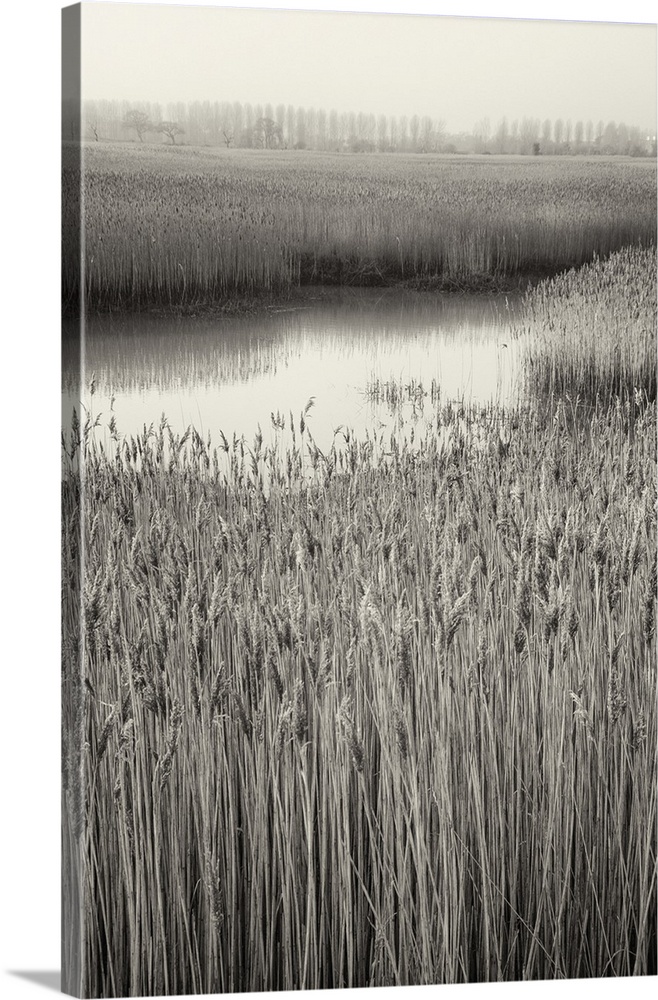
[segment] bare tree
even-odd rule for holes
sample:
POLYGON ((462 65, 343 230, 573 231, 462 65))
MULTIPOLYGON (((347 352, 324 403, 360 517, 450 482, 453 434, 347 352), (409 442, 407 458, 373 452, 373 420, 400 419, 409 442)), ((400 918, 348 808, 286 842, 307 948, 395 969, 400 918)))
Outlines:
POLYGON ((337 149, 339 145, 339 117, 337 112, 335 109, 331 109, 328 120, 328 141, 332 148, 337 149))
POLYGON ((629 130, 625 123, 620 122, 617 128, 617 154, 626 155, 630 150, 629 130))
POLYGON ((349 143, 355 134, 355 117, 354 113, 342 112, 339 117, 339 141, 341 145, 349 143))
POLYGON ((239 143, 243 126, 243 108, 241 102, 234 102, 232 108, 231 128, 227 127, 227 123, 223 122, 223 127, 226 127, 226 131, 231 133, 235 140, 236 144, 239 143))
POLYGON ((594 135, 594 126, 592 121, 588 120, 585 127, 585 141, 588 147, 588 152, 592 152, 591 151, 594 135))
POLYGON ((274 148, 282 145, 283 136, 278 123, 271 118, 262 116, 256 121, 253 130, 254 144, 263 148, 274 148))
POLYGON ((169 137, 174 145, 176 144, 176 136, 184 134, 184 130, 177 122, 171 121, 163 121, 154 126, 153 130, 169 137))
POLYGON ((378 149, 383 152, 388 148, 388 120, 386 115, 381 114, 378 118, 377 123, 378 149))
POLYGON ((296 115, 294 105, 288 105, 286 109, 286 138, 288 147, 292 148, 295 144, 296 130, 296 115))
POLYGON ((494 145, 496 152, 501 153, 501 154, 507 152, 509 130, 507 118, 505 117, 499 122, 494 139, 494 145))
POLYGON ((417 152, 418 150, 418 145, 420 129, 420 120, 417 115, 413 115, 410 121, 409 126, 412 151, 417 152))
POLYGON ((295 120, 295 132, 296 140, 294 145, 296 149, 306 149, 306 110, 302 107, 298 107, 296 111, 295 120))
POLYGON ((100 138, 100 132, 102 117, 98 102, 94 100, 86 100, 82 102, 81 113, 81 122, 87 134, 91 134, 97 143, 100 138))
POLYGON ((323 108, 319 108, 317 112, 316 121, 316 148, 322 150, 326 149, 327 141, 327 113, 323 108))
POLYGON ((599 120, 596 125, 595 138, 594 142, 596 147, 600 149, 602 143, 604 131, 605 126, 603 120, 599 120))
POLYGON ((286 107, 282 104, 277 105, 275 114, 276 120, 281 132, 281 134, 283 137, 285 132, 286 114, 286 107))
POLYGON ((565 126, 564 134, 565 146, 567 152, 570 152, 571 143, 573 131, 573 127, 571 119, 567 119, 565 126))
POLYGON ((408 118, 405 114, 399 117, 398 130, 400 149, 404 151, 407 147, 408 143, 408 131, 409 127, 408 118))
POLYGON ((306 146, 311 149, 317 148, 317 113, 315 107, 309 107, 306 111, 306 121, 305 138, 306 146))
POLYGON ((134 129, 140 141, 143 141, 144 136, 148 131, 153 131, 154 127, 148 115, 143 111, 132 109, 127 112, 124 118, 123 123, 124 128, 130 129, 134 129))
POLYGON ((602 137, 602 151, 608 155, 618 153, 618 139, 617 126, 614 121, 609 121, 605 127, 602 137))
POLYGON ((474 127, 475 149, 476 153, 483 153, 485 150, 490 137, 491 130, 489 118, 486 117, 476 122, 474 127))
POLYGON ((535 156, 535 145, 539 144, 541 124, 539 119, 524 117, 521 122, 520 129, 520 138, 521 152, 528 155, 531 151, 535 156))
POLYGON ((553 132, 556 149, 558 153, 562 152, 562 146, 564 135, 564 121, 559 117, 554 124, 553 132))
POLYGON ((446 135, 446 130, 445 123, 442 119, 434 120, 428 116, 423 116, 420 122, 418 141, 418 150, 424 153, 440 151, 445 141, 446 135))
POLYGON ((390 147, 391 151, 396 152, 398 145, 398 121, 396 116, 391 116, 389 125, 390 133, 390 147))

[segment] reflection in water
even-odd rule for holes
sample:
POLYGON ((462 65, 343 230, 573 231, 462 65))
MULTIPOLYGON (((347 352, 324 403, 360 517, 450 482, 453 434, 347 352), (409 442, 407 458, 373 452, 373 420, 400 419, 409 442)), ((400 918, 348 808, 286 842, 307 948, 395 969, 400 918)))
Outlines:
MULTIPOLYGON (((64 341, 63 368, 66 422, 80 379, 86 384, 95 373, 94 416, 101 413, 101 427, 109 422, 111 399, 118 429, 132 435, 165 414, 174 430, 181 432, 190 424, 216 441, 220 430, 230 439, 234 433, 252 439, 260 425, 264 434, 271 428, 271 414, 291 412, 297 417, 309 399, 315 397, 308 423, 319 446, 328 447, 339 424, 358 432, 389 427, 393 416, 387 402, 366 396, 365 389, 375 379, 405 383, 416 380, 429 387, 433 379, 440 387, 442 400, 459 399, 468 402, 506 402, 512 395, 518 344, 511 336, 513 305, 504 298, 454 298, 421 293, 362 289, 332 292, 302 307, 239 317, 164 318, 148 315, 90 317, 87 322, 86 369, 82 374, 73 342, 64 341)), ((408 414, 397 412, 395 420, 422 418, 422 408, 410 407, 408 414)))

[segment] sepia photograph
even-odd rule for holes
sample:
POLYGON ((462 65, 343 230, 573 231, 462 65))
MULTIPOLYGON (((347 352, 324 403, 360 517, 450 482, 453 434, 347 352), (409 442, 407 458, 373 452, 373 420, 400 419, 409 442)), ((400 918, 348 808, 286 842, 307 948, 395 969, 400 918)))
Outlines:
POLYGON ((655 710, 656 472, 656 26, 98 3, 63 10, 62 171, 62 641, 63 990, 84 997, 147 996, 639 976, 656 974, 655 710))
POLYGON ((649 21, 577 20, 423 9, 415 13, 85 1, 61 10, 61 991, 77 997, 108 998, 462 985, 549 983, 634 977, 638 988, 658 971, 656 820, 656 420, 657 24, 649 21))

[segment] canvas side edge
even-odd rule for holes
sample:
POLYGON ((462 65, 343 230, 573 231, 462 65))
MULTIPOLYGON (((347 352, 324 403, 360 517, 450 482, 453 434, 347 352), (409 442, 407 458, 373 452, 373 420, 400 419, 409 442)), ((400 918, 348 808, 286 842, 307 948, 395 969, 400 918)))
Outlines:
MULTIPOLYGON (((82 649, 82 469, 78 430, 71 426, 70 411, 65 407, 62 393, 62 415, 61 572, 62 576, 61 663, 62 778, 61 797, 61 991, 80 998, 84 989, 84 847, 86 823, 83 759, 86 728, 82 649)), ((64 361, 64 344, 68 340, 68 358, 72 352, 81 360, 83 311, 80 307, 82 230, 81 168, 81 3, 62 9, 61 34, 61 108, 62 308, 61 321, 62 379, 67 380, 64 361), (79 294, 71 296, 71 288, 76 286, 79 294)), ((82 385, 78 385, 75 395, 82 400, 82 385)))

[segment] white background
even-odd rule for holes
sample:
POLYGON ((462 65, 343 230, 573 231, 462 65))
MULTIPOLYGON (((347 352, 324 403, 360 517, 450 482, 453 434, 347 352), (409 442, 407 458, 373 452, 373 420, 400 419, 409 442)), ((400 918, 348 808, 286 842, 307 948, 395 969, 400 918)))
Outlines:
MULTIPOLYGON (((7 999, 49 996, 42 984, 13 974, 17 969, 35 973, 59 970, 59 485, 59 87, 60 3, 56 0, 16 0, 3 9, 1 74, 3 78, 2 215, 0 229, 3 359, 0 370, 2 418, 0 581, 2 689, 0 819, 0 996, 7 999)), ((247 6, 501 16, 522 16, 650 22, 656 21, 655 5, 650 2, 513 2, 399 2, 381 2, 269 3, 264 0, 247 6)), ((562 994, 611 998, 629 990, 636 999, 653 995, 656 980, 602 981, 441 988, 440 995, 460 998, 547 997, 562 994)), ((400 997, 400 992, 379 991, 376 996, 400 997)))

